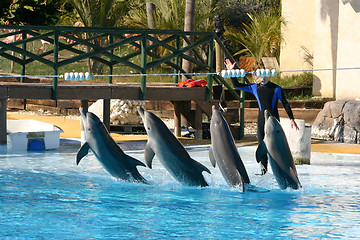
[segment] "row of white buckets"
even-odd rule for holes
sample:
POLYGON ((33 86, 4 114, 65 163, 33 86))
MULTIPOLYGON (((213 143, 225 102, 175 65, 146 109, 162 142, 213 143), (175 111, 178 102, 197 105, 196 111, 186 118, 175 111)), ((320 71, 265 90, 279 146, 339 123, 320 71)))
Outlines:
POLYGON ((59 148, 60 139, 60 135, 63 131, 62 129, 54 125, 30 119, 25 120, 7 120, 7 143, 8 149, 18 151, 38 151, 59 148))

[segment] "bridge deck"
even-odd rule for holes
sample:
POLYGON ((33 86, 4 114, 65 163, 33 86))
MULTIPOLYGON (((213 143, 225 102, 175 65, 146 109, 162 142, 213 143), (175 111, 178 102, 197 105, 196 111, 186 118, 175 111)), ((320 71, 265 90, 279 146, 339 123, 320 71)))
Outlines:
MULTIPOLYGON (((58 83, 57 98, 60 99, 75 99, 85 100, 108 99, 121 99, 138 100, 140 97, 140 84, 132 83, 115 83, 117 84, 99 83, 74 82, 70 83, 58 83)), ((146 100, 189 101, 206 101, 206 87, 193 87, 195 88, 178 87, 171 83, 151 83, 146 85, 146 100)), ((52 93, 52 85, 49 83, 30 83, 8 82, 0 82, 0 99, 6 99, 10 98, 21 99, 51 99, 52 93)))
MULTIPOLYGON (((132 83, 121 83, 117 84, 78 82, 59 82, 57 89, 57 99, 62 99, 83 100, 82 105, 87 108, 87 100, 108 99, 115 99, 140 100, 140 84, 132 83)), ((184 102, 197 101, 203 102, 206 101, 206 87, 195 87, 191 88, 183 87, 178 87, 173 83, 151 83, 146 85, 146 100, 170 101, 174 102, 175 135, 180 137, 181 115, 181 107, 184 102)), ((7 133, 6 124, 6 117, 7 99, 52 99, 52 83, 30 83, 8 82, 0 82, 0 144, 6 144, 7 133)), ((104 123, 110 130, 110 106, 108 102, 107 107, 104 107, 104 123)), ((201 115, 197 114, 195 130, 201 127, 201 115)))

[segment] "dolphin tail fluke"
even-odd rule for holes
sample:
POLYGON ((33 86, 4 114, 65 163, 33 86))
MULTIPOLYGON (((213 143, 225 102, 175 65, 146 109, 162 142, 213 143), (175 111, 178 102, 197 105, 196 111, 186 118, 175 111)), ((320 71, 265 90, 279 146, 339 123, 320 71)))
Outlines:
POLYGON ((211 174, 210 170, 206 167, 200 163, 195 160, 192 160, 195 162, 197 170, 198 168, 200 172, 206 171, 207 172, 210 174, 211 174))
POLYGON ((296 172, 297 171, 292 168, 291 167, 289 172, 291 179, 296 183, 294 184, 290 184, 295 186, 291 186, 293 187, 291 188, 298 189, 299 187, 302 188, 302 186, 299 180, 298 176, 296 172))
POLYGON ((155 155, 154 151, 152 149, 149 144, 146 144, 144 155, 146 164, 151 170, 152 166, 152 161, 155 155))
POLYGON ((266 157, 267 151, 266 146, 264 142, 265 141, 261 141, 257 148, 256 153, 256 159, 258 163, 261 162, 262 158, 266 157))
POLYGON ((145 178, 140 175, 139 175, 137 179, 135 179, 136 181, 140 183, 149 184, 149 183, 145 178))
POLYGON ((142 162, 130 156, 127 156, 127 160, 130 164, 131 165, 135 167, 137 166, 141 166, 146 167, 146 165, 142 162))
POLYGON ((211 163, 214 168, 216 167, 216 162, 212 148, 213 147, 210 147, 209 152, 209 158, 211 163))
POLYGON ((90 148, 88 143, 86 141, 80 148, 77 153, 76 160, 76 164, 78 165, 82 158, 86 156, 87 155, 90 148))
POLYGON ((146 179, 140 174, 136 167, 137 166, 141 166, 146 167, 146 165, 142 162, 130 156, 127 156, 127 162, 131 165, 130 170, 132 177, 136 182, 143 183, 148 183, 146 179))

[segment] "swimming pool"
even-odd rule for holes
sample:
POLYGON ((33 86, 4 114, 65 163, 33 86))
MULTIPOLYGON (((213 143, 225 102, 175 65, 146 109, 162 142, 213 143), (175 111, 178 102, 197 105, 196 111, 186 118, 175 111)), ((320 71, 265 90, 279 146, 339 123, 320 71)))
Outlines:
MULTIPOLYGON (((0 238, 5 239, 171 239, 291 239, 308 238, 315 239, 358 238, 360 233, 360 155, 312 153, 312 165, 297 166, 299 177, 303 186, 303 190, 280 190, 271 172, 263 176, 255 175, 260 171, 254 157, 255 147, 238 147, 239 152, 246 167, 252 184, 260 189, 269 191, 241 193, 227 185, 219 170, 212 167, 208 158, 208 146, 190 146, 186 147, 192 157, 206 166, 212 171, 211 175, 203 173, 210 186, 205 188, 182 186, 167 173, 156 158, 153 162, 153 169, 138 167, 141 174, 152 183, 148 185, 117 181, 104 171, 92 154, 83 159, 78 167, 75 163, 75 157, 79 146, 79 142, 62 139, 60 149, 41 152, 7 152, 3 149, 0 150, 0 230, 0 238)), ((144 143, 122 143, 121 147, 128 154, 143 161, 144 143)))

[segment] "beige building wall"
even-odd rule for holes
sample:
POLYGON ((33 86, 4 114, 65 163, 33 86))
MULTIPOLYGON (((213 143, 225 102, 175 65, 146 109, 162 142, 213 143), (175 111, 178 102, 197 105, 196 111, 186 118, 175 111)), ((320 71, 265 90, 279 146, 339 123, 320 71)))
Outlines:
MULTIPOLYGON (((338 38, 337 61, 337 68, 348 67, 360 67, 360 0, 352 0, 349 4, 343 4, 340 0, 339 9, 339 27, 338 38)), ((336 98, 345 100, 354 99, 360 99, 360 69, 358 70, 345 70, 336 72, 336 98)))
MULTIPOLYGON (((288 26, 282 30, 285 38, 280 57, 280 66, 281 70, 301 69, 309 69, 310 67, 305 61, 302 52, 303 46, 307 48, 309 52, 313 54, 313 69, 328 69, 348 67, 360 67, 360 33, 359 29, 360 19, 360 0, 287 0, 282 2, 283 15, 288 22, 288 26)), ((338 99, 358 99, 360 96, 360 70, 346 70, 340 71, 329 70, 325 71, 314 71, 313 93, 315 96, 328 97, 335 97, 338 99)))
MULTIPOLYGON (((339 6, 340 0, 316 0, 315 9, 315 17, 314 58, 314 69, 332 69, 337 67, 337 54, 338 32, 338 28, 339 6)), ((336 70, 332 71, 318 71, 314 72, 313 87, 313 93, 315 96, 330 97, 330 98, 335 97, 336 77, 336 70)))
MULTIPOLYGON (((314 37, 315 5, 314 0, 286 0, 282 2, 282 15, 286 23, 282 30, 284 39, 283 39, 280 57, 280 62, 281 70, 312 69, 312 66, 306 61, 313 55, 314 47, 314 37)), ((283 73, 283 75, 291 75, 294 73, 283 73)))

